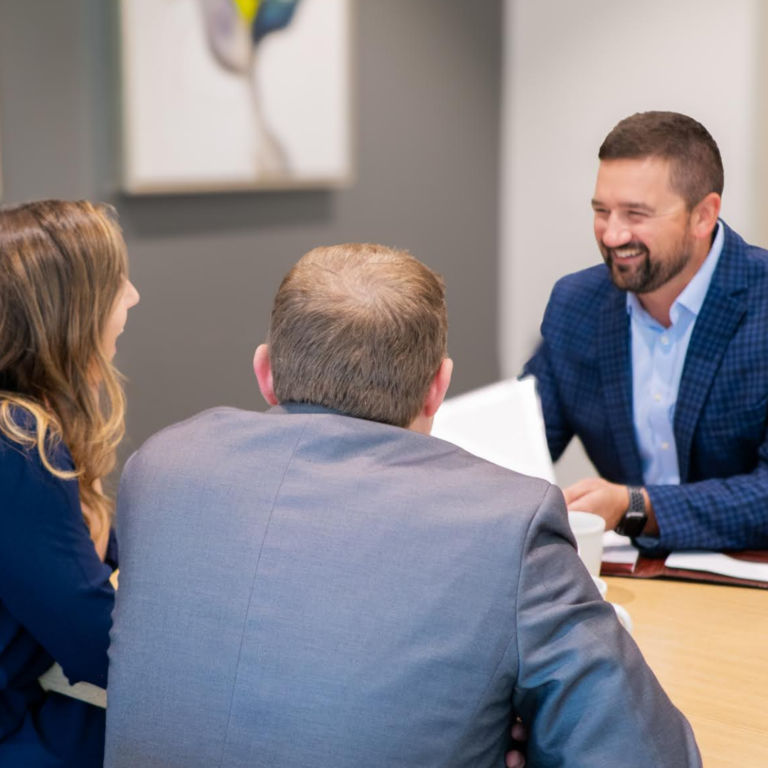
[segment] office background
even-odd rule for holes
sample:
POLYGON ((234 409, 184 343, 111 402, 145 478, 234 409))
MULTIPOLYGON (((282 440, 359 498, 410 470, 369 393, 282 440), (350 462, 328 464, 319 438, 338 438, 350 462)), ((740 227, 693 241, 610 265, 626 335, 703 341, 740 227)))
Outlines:
MULTIPOLYGON (((251 371, 252 350, 265 337, 271 300, 285 271, 313 245, 360 240, 406 247, 445 276, 448 286, 451 353, 456 362, 453 395, 516 373, 535 344, 542 311, 553 282, 562 274, 598 262, 589 209, 600 141, 619 118, 643 109, 673 109, 697 116, 711 131, 722 149, 726 170, 724 218, 749 240, 766 244, 764 127, 768 88, 763 50, 768 28, 761 0, 647 0, 640 5, 599 0, 483 0, 354 0, 354 115, 356 183, 346 190, 131 197, 119 193, 119 59, 115 0, 0 0, 0 148, 4 203, 43 197, 87 198, 111 202, 118 208, 130 251, 132 276, 143 297, 118 344, 118 365, 128 377, 129 415, 124 455, 159 428, 212 405, 264 408, 251 371)), ((562 483, 590 470, 576 448, 557 470, 562 483)))
POLYGON ((118 56, 115 23, 116 2, 100 0, 1 0, 0 5, 0 125, 5 201, 45 197, 82 197, 109 201, 118 208, 129 247, 132 278, 143 296, 118 344, 118 366, 128 375, 128 451, 157 429, 207 407, 223 404, 259 409, 264 407, 250 366, 254 349, 265 337, 272 298, 285 271, 314 245, 367 240, 405 247, 444 275, 449 287, 450 347, 457 360, 455 390, 466 390, 497 378, 498 145, 501 71, 501 1, 468 4, 452 0, 357 1, 354 23, 356 182, 349 190, 136 197, 117 193, 118 56))

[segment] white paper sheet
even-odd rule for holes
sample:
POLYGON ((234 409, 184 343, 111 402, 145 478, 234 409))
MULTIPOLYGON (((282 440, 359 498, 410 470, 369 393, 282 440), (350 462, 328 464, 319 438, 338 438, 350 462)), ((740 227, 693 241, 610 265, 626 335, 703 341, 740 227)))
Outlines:
POLYGON ((58 662, 37 679, 43 690, 56 692, 85 702, 101 708, 107 708, 107 694, 105 689, 86 682, 79 682, 75 684, 70 684, 58 662))
POLYGON ((667 558, 665 562, 666 567, 708 572, 738 578, 764 582, 768 582, 768 564, 742 561, 721 553, 709 551, 691 551, 689 552, 673 552, 667 558))
POLYGON ((603 541, 603 552, 602 561, 606 563, 621 564, 631 564, 633 571, 639 556, 639 551, 632 543, 629 537, 619 535, 614 531, 609 531, 604 534, 603 541))
POLYGON ((506 468, 555 483, 555 475, 547 444, 543 417, 533 377, 524 379, 500 382, 445 401, 436 414, 432 431, 433 436, 449 441, 475 455, 506 468))

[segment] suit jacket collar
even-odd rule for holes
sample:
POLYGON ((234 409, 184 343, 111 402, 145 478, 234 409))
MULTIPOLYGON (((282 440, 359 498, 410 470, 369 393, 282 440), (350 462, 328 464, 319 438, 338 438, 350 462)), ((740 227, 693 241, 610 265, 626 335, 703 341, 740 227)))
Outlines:
POLYGON ((626 293, 612 286, 603 306, 598 328, 599 365, 608 426, 616 447, 617 459, 621 467, 621 476, 628 484, 643 484, 642 465, 636 441, 633 419, 629 317, 626 306, 626 293))
POLYGON ((337 415, 348 416, 337 410, 322 406, 309 403, 297 402, 285 402, 269 408, 266 413, 272 415, 312 414, 318 414, 337 415))
MULTIPOLYGON (((674 424, 681 483, 688 481, 692 440, 698 419, 723 356, 746 310, 747 273, 746 243, 722 221, 725 231, 725 240, 720 258, 689 343, 678 394, 674 424)), ((612 286, 603 305, 598 332, 600 370, 608 424, 614 439, 623 476, 627 483, 643 484, 642 466, 637 446, 633 421, 632 382, 629 317, 626 308, 626 294, 612 286)))
POLYGON ((722 253, 689 343, 678 393, 674 424, 681 484, 689 480, 691 445, 698 420, 725 352, 745 313, 748 286, 746 244, 737 234, 723 223, 725 230, 725 240, 722 253))

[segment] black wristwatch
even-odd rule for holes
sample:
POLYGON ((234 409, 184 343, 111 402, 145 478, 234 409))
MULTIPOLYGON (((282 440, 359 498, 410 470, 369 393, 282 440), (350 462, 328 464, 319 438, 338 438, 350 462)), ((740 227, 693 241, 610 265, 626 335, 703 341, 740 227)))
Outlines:
POLYGON ((616 527, 616 533, 633 538, 641 535, 648 521, 648 515, 645 508, 645 500, 641 488, 628 486, 629 501, 629 505, 627 510, 622 518, 616 527))

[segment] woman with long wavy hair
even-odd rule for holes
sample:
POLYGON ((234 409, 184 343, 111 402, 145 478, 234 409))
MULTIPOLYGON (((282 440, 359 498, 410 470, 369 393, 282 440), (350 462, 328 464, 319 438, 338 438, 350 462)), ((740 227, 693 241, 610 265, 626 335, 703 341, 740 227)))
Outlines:
POLYGON ((51 200, 0 209, 0 766, 88 768, 103 765, 104 710, 75 698, 43 690, 37 678, 57 662, 70 683, 86 682, 103 688, 106 684, 108 643, 114 592, 109 579, 117 554, 110 534, 113 503, 105 494, 100 481, 115 465, 115 448, 123 436, 125 404, 120 378, 112 363, 117 337, 125 325, 128 309, 138 302, 138 293, 128 280, 125 244, 113 209, 84 201, 70 202, 51 200))

